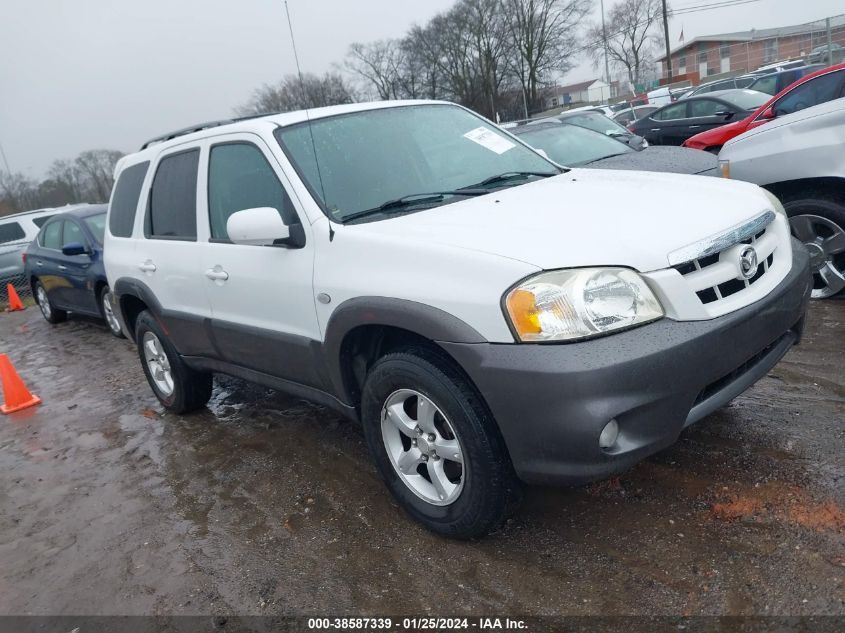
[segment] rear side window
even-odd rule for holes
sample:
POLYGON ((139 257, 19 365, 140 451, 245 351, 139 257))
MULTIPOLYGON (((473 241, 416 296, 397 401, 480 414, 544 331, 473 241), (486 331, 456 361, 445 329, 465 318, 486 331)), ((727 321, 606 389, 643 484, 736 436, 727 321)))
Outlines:
POLYGON ((9 223, 0 224, 0 243, 7 243, 25 239, 25 232, 19 223, 15 222, 7 222, 9 223))
POLYGON ((276 209, 287 226, 297 221, 291 201, 270 165, 260 150, 250 143, 232 143, 214 146, 211 150, 209 161, 208 201, 211 233, 212 239, 228 239, 226 222, 233 213, 246 209, 260 207, 271 207, 276 209))
POLYGON ((160 161, 152 184, 145 226, 145 235, 149 238, 196 240, 196 191, 199 150, 195 149, 168 156, 160 161))
POLYGON ((43 227, 43 226, 49 219, 53 217, 52 215, 47 215, 49 216, 44 216, 36 218, 32 220, 35 225, 39 228, 43 227))
POLYGON ((85 244, 85 239, 82 230, 74 221, 66 220, 64 224, 62 247, 72 243, 85 244))
POLYGON ((60 250, 61 246, 61 238, 63 221, 59 220, 46 225, 42 230, 39 240, 40 244, 45 248, 60 250))
POLYGON ((118 178, 110 206, 109 227, 110 233, 117 237, 130 237, 134 226, 136 211, 143 182, 149 166, 149 160, 132 166, 122 171, 118 178))

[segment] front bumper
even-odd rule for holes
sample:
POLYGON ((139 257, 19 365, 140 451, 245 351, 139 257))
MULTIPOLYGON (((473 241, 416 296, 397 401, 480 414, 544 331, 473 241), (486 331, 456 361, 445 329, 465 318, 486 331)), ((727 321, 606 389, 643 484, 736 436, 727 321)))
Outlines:
POLYGON ((481 392, 499 426, 519 478, 530 483, 577 484, 599 479, 627 470, 638 461, 674 443, 683 429, 729 402, 765 375, 800 338, 811 287, 807 252, 793 240, 793 263, 789 274, 768 296, 740 310, 711 320, 680 322, 666 318, 651 324, 598 339, 570 344, 440 344, 459 362, 481 392), (619 423, 619 439, 610 450, 602 450, 597 442, 602 429, 613 418, 619 423))

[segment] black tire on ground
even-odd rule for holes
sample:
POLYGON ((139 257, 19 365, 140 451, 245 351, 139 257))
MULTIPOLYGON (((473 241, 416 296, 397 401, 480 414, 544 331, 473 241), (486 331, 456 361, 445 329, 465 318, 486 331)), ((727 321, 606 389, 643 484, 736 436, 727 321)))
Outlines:
POLYGON ((466 539, 480 537, 496 529, 521 500, 521 491, 502 438, 494 421, 476 392, 449 360, 428 348, 416 347, 385 355, 374 364, 367 375, 362 394, 362 419, 366 440, 377 467, 386 484, 403 509, 430 530, 450 537, 466 539), (383 405, 392 394, 401 389, 410 389, 421 393, 435 404, 449 421, 463 449, 464 468, 463 487, 455 500, 448 505, 435 505, 417 496, 398 474, 387 451, 381 429, 383 405))
POLYGON ((177 414, 186 413, 203 407, 210 398, 212 390, 212 374, 193 370, 187 366, 151 313, 145 309, 138 317, 136 323, 136 340, 139 356, 144 373, 153 391, 166 410, 177 414), (145 355, 144 344, 144 335, 149 332, 157 338, 169 364, 173 385, 172 393, 164 393, 156 384, 145 355))
POLYGON ((109 286, 104 286, 101 290, 98 297, 100 313, 107 326, 110 333, 117 338, 124 338, 124 335, 118 323, 114 326, 106 313, 106 309, 104 303, 106 299, 106 295, 110 295, 111 292, 109 286))
POLYGON ((40 280, 37 280, 34 287, 34 297, 40 309, 42 314, 47 322, 53 324, 57 324, 63 322, 67 319, 67 312, 63 310, 54 307, 47 294, 46 289, 40 280))
MULTIPOLYGON (((784 203, 784 208, 790 220, 792 235, 805 244, 815 235, 815 242, 823 241, 835 233, 845 234, 845 204, 835 200, 820 198, 791 199, 784 203), (815 216, 827 221, 812 221, 799 223, 800 216, 815 216)), ((830 275, 830 268, 826 272, 828 279, 827 283, 818 272, 814 273, 814 289, 813 294, 815 298, 845 297, 845 283, 842 276, 845 272, 845 251, 838 248, 834 251, 820 254, 817 247, 811 247, 811 263, 814 255, 825 258, 836 274, 830 275)))

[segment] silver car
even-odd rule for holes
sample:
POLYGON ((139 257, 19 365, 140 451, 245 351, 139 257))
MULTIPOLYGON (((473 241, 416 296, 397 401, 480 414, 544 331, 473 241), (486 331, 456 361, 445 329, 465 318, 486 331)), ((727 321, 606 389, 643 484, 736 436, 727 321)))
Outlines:
POLYGON ((28 245, 35 237, 44 223, 60 210, 49 208, 18 213, 0 217, 0 283, 3 288, 10 282, 17 284, 23 281, 23 273, 24 267, 22 255, 28 245))
POLYGON ((783 116, 730 140, 719 153, 720 170, 723 176, 755 183, 768 189, 782 201, 790 219, 793 235, 806 246, 810 254, 814 281, 813 298, 826 298, 842 293, 845 288, 845 151, 845 95, 836 99, 783 116))

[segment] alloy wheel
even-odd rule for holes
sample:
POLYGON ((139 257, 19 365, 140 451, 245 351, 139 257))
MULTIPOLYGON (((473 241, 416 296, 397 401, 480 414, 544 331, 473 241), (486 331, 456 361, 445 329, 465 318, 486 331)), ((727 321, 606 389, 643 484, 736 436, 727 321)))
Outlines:
POLYGON ((50 305, 49 300, 47 296, 46 291, 42 285, 38 285, 36 292, 36 298, 39 306, 45 319, 50 320, 52 312, 50 305))
POLYGON ((812 297, 818 299, 830 297, 845 289, 845 230, 833 221, 821 216, 809 214, 791 216, 790 223, 793 235, 802 242, 809 251, 811 271, 814 279, 812 297))
POLYGON ((103 310, 106 322, 109 328, 115 333, 121 333, 121 327, 112 307, 112 294, 110 291, 103 294, 103 310))
POLYGON ((432 400, 423 394, 412 389, 400 389, 391 394, 384 403, 381 414, 381 429, 384 445, 393 467, 400 478, 413 493, 428 503, 439 506, 446 506, 456 501, 461 493, 467 474, 462 445, 449 420, 432 400))
POLYGON ((156 387, 163 396, 168 397, 174 392, 174 383, 170 363, 159 339, 153 332, 148 331, 143 334, 142 344, 147 365, 151 376, 156 387))

